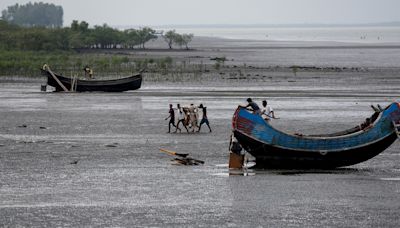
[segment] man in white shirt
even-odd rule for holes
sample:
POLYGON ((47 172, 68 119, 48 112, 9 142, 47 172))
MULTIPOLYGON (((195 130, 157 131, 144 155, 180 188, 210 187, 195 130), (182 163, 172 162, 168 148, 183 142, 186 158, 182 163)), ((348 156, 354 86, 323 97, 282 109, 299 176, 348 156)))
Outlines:
POLYGON ((275 119, 277 117, 275 117, 273 109, 268 104, 267 106, 267 101, 265 100, 262 101, 262 106, 263 106, 261 111, 261 115, 263 116, 265 120, 270 121, 271 119, 275 119))
POLYGON ((179 124, 182 123, 182 124, 187 131, 188 132, 189 132, 185 124, 186 124, 185 121, 185 114, 182 107, 181 108, 180 104, 177 104, 178 117, 178 121, 176 125, 176 129, 175 131, 176 133, 178 129, 180 133, 181 131, 180 127, 179 129, 179 124))

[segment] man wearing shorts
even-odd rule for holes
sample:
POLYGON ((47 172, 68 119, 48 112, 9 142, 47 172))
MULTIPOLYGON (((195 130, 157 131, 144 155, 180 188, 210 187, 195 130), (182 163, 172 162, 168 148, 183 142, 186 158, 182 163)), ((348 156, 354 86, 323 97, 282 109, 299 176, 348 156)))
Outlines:
POLYGON ((212 132, 211 127, 210 127, 207 115, 207 111, 206 108, 208 107, 204 107, 203 104, 200 104, 199 108, 201 109, 203 114, 202 118, 200 122, 199 128, 197 132, 200 132, 202 124, 204 124, 204 123, 208 126, 209 130, 209 132, 212 132))
POLYGON ((166 118, 165 119, 166 121, 169 117, 170 119, 168 126, 169 124, 169 128, 168 133, 170 133, 171 125, 172 123, 172 127, 173 125, 176 129, 175 120, 175 113, 173 107, 173 105, 171 104, 168 106, 170 107, 169 112, 169 116, 166 118))

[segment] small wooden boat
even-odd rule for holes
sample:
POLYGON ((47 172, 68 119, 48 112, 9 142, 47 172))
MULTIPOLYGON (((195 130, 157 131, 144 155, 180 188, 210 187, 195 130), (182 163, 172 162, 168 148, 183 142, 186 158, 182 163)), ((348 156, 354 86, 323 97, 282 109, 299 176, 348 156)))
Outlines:
POLYGON ((235 136, 244 149, 256 158, 256 167, 262 168, 309 169, 329 169, 333 168, 353 165, 367 160, 379 154, 391 145, 399 137, 400 121, 400 103, 393 103, 383 110, 376 109, 374 113, 371 117, 368 126, 358 126, 348 130, 330 134, 320 135, 303 135, 286 133, 276 129, 267 122, 259 115, 253 114, 243 108, 239 107, 234 114, 232 123, 235 136))
POLYGON ((119 79, 107 80, 84 80, 69 78, 56 74, 47 69, 41 69, 43 75, 47 77, 47 84, 53 87, 55 87, 56 91, 65 91, 65 87, 69 91, 74 91, 81 92, 92 91, 115 92, 120 92, 139 89, 141 86, 142 78, 141 74, 134 75, 129 77, 119 79), (59 80, 57 82, 56 78, 59 80), (59 84, 62 83, 62 85, 59 84))

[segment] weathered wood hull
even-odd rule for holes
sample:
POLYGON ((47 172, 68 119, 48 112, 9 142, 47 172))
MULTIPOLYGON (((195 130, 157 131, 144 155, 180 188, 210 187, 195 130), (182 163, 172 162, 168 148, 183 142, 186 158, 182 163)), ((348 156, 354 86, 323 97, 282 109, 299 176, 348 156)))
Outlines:
POLYGON ((296 169, 330 169, 340 167, 348 166, 360 163, 372 158, 384 151, 387 148, 397 139, 397 135, 393 133, 387 137, 370 145, 352 149, 333 152, 323 152, 323 153, 311 151, 300 151, 276 147, 276 146, 266 144, 251 138, 236 130, 234 133, 238 140, 248 152, 256 158, 256 167, 263 168, 273 168, 296 169))
POLYGON ((392 123, 398 123, 400 119, 399 103, 394 103, 380 113, 379 116, 370 128, 366 130, 361 130, 347 134, 330 137, 323 136, 301 136, 282 132, 275 129, 266 122, 262 120, 260 116, 252 114, 243 109, 239 108, 235 113, 233 120, 233 128, 235 136, 246 151, 256 158, 256 166, 262 168, 309 169, 329 169, 340 167, 353 165, 367 160, 379 154, 391 145, 397 138, 397 134, 392 123))
MULTIPOLYGON (((76 80, 76 90, 74 91, 81 92, 91 92, 95 91, 110 92, 120 92, 139 89, 141 87, 142 79, 141 73, 133 76, 119 79, 109 80, 76 80)), ((63 91, 62 87, 60 86, 52 76, 49 71, 41 70, 43 75, 47 76, 47 84, 53 87, 55 87, 56 91, 63 91)), ((56 74, 55 75, 69 91, 72 87, 73 79, 69 78, 56 74)))

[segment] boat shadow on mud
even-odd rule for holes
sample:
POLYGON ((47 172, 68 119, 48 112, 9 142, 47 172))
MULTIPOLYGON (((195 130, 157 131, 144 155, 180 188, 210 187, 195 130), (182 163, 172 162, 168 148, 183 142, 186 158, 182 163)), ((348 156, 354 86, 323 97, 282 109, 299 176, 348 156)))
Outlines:
POLYGON ((261 174, 267 172, 271 174, 282 175, 286 175, 290 176, 294 175, 315 174, 350 174, 361 173, 365 172, 365 170, 353 168, 339 168, 335 169, 314 169, 308 170, 310 169, 304 170, 274 170, 258 169, 254 169, 254 170, 257 174, 259 173, 261 174))
POLYGON ((244 168, 240 169, 229 169, 229 175, 236 176, 234 175, 242 176, 265 175, 274 175, 291 176, 311 174, 328 174, 343 175, 356 174, 376 173, 382 171, 380 170, 360 168, 344 168, 322 169, 276 169, 258 168, 254 166, 244 168))

